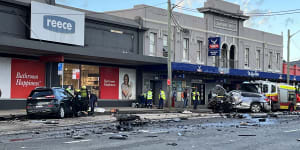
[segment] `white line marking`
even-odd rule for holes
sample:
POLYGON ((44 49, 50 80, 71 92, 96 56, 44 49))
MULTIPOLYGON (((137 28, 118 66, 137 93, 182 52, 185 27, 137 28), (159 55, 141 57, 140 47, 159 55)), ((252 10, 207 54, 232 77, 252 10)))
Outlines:
POLYGON ((78 143, 83 142, 87 142, 92 140, 88 139, 86 140, 78 140, 74 141, 64 142, 66 144, 78 143))
POLYGON ((300 131, 300 129, 297 129, 293 130, 283 131, 287 133, 300 131))

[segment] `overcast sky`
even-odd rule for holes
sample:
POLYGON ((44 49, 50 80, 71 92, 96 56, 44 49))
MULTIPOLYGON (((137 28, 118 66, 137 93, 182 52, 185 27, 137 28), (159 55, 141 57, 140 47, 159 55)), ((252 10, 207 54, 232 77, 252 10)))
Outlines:
MULTIPOLYGON (((245 22, 245 26, 256 29, 280 35, 283 33, 284 37, 284 58, 286 61, 286 56, 287 34, 287 30, 290 29, 292 34, 299 30, 300 30, 300 0, 224 0, 226 1, 238 4, 240 5, 242 10, 246 13, 254 13, 275 12, 289 10, 299 9, 299 13, 289 14, 287 15, 269 16, 252 17, 247 21, 245 22)), ((135 5, 141 4, 154 5, 161 8, 167 8, 167 3, 162 3, 168 0, 56 0, 56 3, 94 11, 99 12, 116 10, 132 8, 135 5)), ((290 60, 300 60, 300 33, 299 33, 292 37, 291 44, 291 51, 290 60)), ((206 0, 184 0, 180 5, 185 7, 194 9, 197 8, 202 7, 206 0)), ((177 9, 174 11, 177 11, 188 14, 202 17, 201 13, 177 9)), ((170 0, 174 3, 177 3, 183 0, 170 0)))

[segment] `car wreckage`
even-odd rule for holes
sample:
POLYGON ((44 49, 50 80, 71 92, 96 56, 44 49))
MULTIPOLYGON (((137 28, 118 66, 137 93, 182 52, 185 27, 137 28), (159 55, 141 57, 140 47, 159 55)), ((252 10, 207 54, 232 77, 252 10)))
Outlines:
POLYGON ((271 110, 271 106, 269 102, 269 99, 263 95, 258 93, 251 92, 239 90, 235 90, 228 92, 220 85, 216 85, 216 86, 212 91, 212 97, 209 101, 208 106, 208 108, 212 109, 213 112, 218 112, 227 113, 238 110, 251 110, 251 112, 256 113, 263 111, 269 111, 271 110))

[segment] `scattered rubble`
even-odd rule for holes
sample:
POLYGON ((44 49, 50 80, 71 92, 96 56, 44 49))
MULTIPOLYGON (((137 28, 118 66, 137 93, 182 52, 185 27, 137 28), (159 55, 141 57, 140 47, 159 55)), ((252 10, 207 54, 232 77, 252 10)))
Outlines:
POLYGON ((179 144, 175 143, 167 143, 167 145, 173 146, 177 146, 179 144))
POLYGON ((126 135, 116 135, 109 137, 109 139, 114 139, 121 140, 125 140, 129 137, 126 135))
POLYGON ((240 134, 242 135, 237 135, 240 136, 257 136, 253 134, 240 134))

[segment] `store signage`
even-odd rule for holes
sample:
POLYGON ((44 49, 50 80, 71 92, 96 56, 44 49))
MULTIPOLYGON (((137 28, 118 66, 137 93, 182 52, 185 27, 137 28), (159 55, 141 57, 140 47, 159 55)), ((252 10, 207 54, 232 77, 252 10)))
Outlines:
POLYGON ((229 68, 218 68, 219 73, 222 74, 229 74, 230 70, 229 68))
POLYGON ((31 90, 37 87, 45 86, 45 64, 38 61, 34 61, 18 59, 12 59, 11 66, 11 98, 26 98, 30 95, 31 90))
POLYGON ((75 33, 75 22, 72 20, 62 17, 46 15, 44 16, 43 27, 46 29, 54 32, 67 33, 75 33))
POLYGON ((79 80, 80 78, 80 70, 78 69, 73 69, 72 72, 72 79, 79 80))
POLYGON ((248 71, 248 76, 255 77, 259 77, 259 73, 256 71, 248 71))
POLYGON ((85 13, 83 12, 73 10, 37 2, 33 1, 31 3, 31 38, 62 43, 72 44, 77 45, 84 46, 84 35, 85 13))
POLYGON ((209 42, 208 49, 208 56, 220 56, 220 44, 221 38, 219 37, 212 37, 208 38, 208 44, 209 42))
POLYGON ((197 66, 196 72, 197 71, 198 72, 202 72, 201 66, 197 66))

